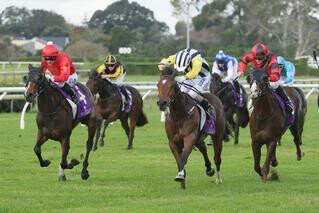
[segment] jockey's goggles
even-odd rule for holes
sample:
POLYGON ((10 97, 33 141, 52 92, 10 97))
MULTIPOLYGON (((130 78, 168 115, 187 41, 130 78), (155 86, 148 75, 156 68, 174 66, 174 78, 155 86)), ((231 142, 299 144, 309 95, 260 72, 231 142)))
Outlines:
POLYGON ((54 61, 56 58, 56 56, 48 56, 43 58, 47 61, 54 61))
POLYGON ((255 58, 254 56, 254 60, 258 61, 262 61, 265 60, 266 56, 256 56, 255 58))
POLYGON ((106 64, 107 67, 112 69, 113 68, 115 67, 115 64, 106 64))

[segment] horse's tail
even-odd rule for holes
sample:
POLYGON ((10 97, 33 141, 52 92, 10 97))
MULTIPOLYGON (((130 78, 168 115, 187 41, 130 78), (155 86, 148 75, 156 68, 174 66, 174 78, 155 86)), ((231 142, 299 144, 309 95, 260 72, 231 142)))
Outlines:
POLYGON ((240 126, 243 128, 245 128, 247 125, 249 121, 249 112, 246 106, 247 105, 247 101, 248 99, 247 94, 244 87, 241 84, 240 86, 243 93, 244 105, 246 107, 243 107, 239 109, 240 115, 240 126))
POLYGON ((294 88, 299 94, 301 98, 302 104, 305 110, 307 109, 307 101, 303 92, 299 87, 294 87, 294 88))
POLYGON ((139 127, 143 126, 148 123, 148 120, 143 111, 142 109, 141 111, 136 124, 138 128, 139 127))

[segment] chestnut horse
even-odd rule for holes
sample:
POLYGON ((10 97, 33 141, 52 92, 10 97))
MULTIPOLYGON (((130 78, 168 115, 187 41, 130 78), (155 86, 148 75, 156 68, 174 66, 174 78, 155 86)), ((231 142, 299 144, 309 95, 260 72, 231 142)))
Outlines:
MULTIPOLYGON (((103 117, 98 119, 99 120, 98 125, 102 125, 102 118, 105 119, 105 124, 104 128, 106 129, 107 125, 115 120, 120 119, 122 127, 125 131, 128 138, 128 144, 127 149, 133 149, 133 143, 135 127, 140 127, 145 125, 148 121, 143 111, 143 101, 141 96, 139 92, 134 87, 128 86, 124 86, 129 90, 132 95, 132 104, 131 111, 129 112, 122 111, 122 100, 121 95, 119 91, 119 86, 113 84, 110 80, 101 78, 101 77, 96 70, 92 70, 89 76, 89 79, 86 84, 90 90, 94 94, 100 94, 96 104, 98 116, 99 115, 103 117), (128 124, 128 120, 130 117, 130 127, 128 124)), ((94 149, 97 149, 98 138, 97 138, 94 145, 94 149)), ((96 129, 100 130, 100 126, 96 129)))
POLYGON ((210 88, 211 92, 218 96, 222 102, 223 103, 226 116, 226 119, 231 126, 234 131, 234 140, 235 138, 234 144, 238 144, 239 131, 239 127, 245 128, 247 125, 249 121, 249 114, 246 106, 247 104, 247 95, 245 90, 243 86, 241 84, 240 86, 242 93, 243 103, 244 107, 239 107, 236 101, 238 101, 236 97, 235 96, 237 95, 235 90, 233 86, 230 82, 222 82, 221 78, 218 74, 214 73, 212 75, 211 87, 210 88), (234 115, 236 115, 235 120, 234 119, 234 115))
POLYGON ((302 141, 302 135, 306 111, 307 111, 307 104, 303 93, 299 88, 287 87, 283 87, 291 100, 294 106, 295 115, 294 120, 290 126, 286 123, 288 122, 287 113, 281 109, 279 103, 273 93, 269 83, 267 73, 261 69, 255 69, 247 76, 247 82, 249 83, 253 107, 253 110, 250 119, 250 130, 252 141, 252 148, 254 159, 254 169, 261 177, 265 183, 270 169, 270 163, 274 168, 279 164, 276 158, 276 147, 278 141, 288 128, 289 128, 294 138, 294 142, 296 147, 297 160, 301 160, 303 154, 300 148, 302 141), (267 147, 267 155, 263 167, 260 167, 261 148, 265 143, 267 147))
MULTIPOLYGON (((175 158, 178 169, 178 174, 175 178, 175 181, 181 182, 181 187, 185 189, 186 172, 185 167, 188 158, 194 146, 198 147, 204 158, 206 170, 206 174, 209 176, 213 176, 215 172, 208 157, 206 146, 204 140, 208 136, 201 131, 200 130, 200 112, 196 105, 195 101, 187 94, 181 92, 177 82, 174 79, 174 73, 171 75, 162 75, 157 85, 158 89, 158 101, 157 103, 161 111, 165 111, 168 106, 170 112, 166 114, 165 127, 169 143, 170 149, 175 158)), ((220 171, 222 146, 223 135, 225 130, 225 117, 222 103, 220 101, 215 95, 209 93, 205 93, 204 96, 215 109, 215 115, 216 119, 215 123, 216 131, 215 135, 211 136, 214 148, 214 159, 217 172, 216 183, 218 184, 222 183, 220 171)))
MULTIPOLYGON (((38 158, 41 167, 46 167, 50 165, 50 161, 42 159, 41 150, 41 146, 49 139, 55 140, 60 142, 62 151, 62 157, 59 169, 59 181, 65 181, 66 177, 64 173, 64 169, 72 169, 75 165, 79 164, 79 160, 73 159, 70 164, 67 162, 67 158, 70 147, 70 138, 72 131, 77 125, 80 122, 88 126, 88 137, 86 145, 86 154, 83 163, 83 167, 81 176, 84 181, 90 177, 87 168, 89 164, 88 161, 90 152, 92 148, 94 135, 96 130, 96 118, 94 108, 91 113, 78 120, 73 120, 73 115, 72 110, 67 100, 62 96, 61 92, 52 85, 42 73, 42 67, 34 67, 29 64, 29 72, 27 78, 25 95, 27 102, 32 102, 37 96, 38 104, 38 111, 36 119, 38 130, 36 144, 34 148, 34 151, 38 158)), ((93 97, 88 88, 78 82, 77 85, 81 90, 89 99, 92 105, 94 104, 93 97)))

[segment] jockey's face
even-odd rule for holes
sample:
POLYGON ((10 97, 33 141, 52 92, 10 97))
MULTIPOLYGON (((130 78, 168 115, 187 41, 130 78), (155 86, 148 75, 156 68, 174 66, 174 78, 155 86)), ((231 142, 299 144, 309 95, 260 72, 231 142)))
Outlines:
POLYGON ((44 57, 44 58, 47 62, 50 66, 51 65, 55 62, 56 58, 56 56, 46 56, 48 57, 44 57))
POLYGON ((106 64, 106 65, 110 71, 113 71, 115 67, 115 64, 106 64))
POLYGON ((217 64, 219 68, 222 68, 224 66, 225 62, 224 60, 217 60, 217 64))
POLYGON ((254 59, 255 60, 257 64, 261 64, 266 58, 266 56, 262 55, 264 56, 255 56, 254 59))

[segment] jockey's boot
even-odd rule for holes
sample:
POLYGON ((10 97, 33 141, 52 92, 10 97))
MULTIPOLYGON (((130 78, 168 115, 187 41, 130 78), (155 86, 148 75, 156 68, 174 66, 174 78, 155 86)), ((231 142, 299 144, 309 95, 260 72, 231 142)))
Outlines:
POLYGON ((287 95, 283 88, 280 86, 278 86, 276 90, 276 91, 283 99, 286 105, 287 109, 288 112, 292 114, 294 114, 294 109, 292 103, 290 99, 287 95))
POLYGON ((69 94, 72 100, 75 104, 78 104, 79 100, 77 96, 75 94, 71 88, 69 84, 65 83, 63 87, 63 90, 69 94))
POLYGON ((213 112, 213 108, 211 104, 205 99, 203 99, 200 103, 200 104, 204 109, 210 117, 212 117, 214 113, 213 112))

